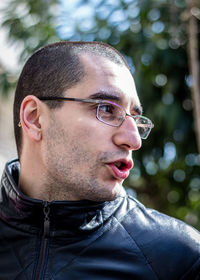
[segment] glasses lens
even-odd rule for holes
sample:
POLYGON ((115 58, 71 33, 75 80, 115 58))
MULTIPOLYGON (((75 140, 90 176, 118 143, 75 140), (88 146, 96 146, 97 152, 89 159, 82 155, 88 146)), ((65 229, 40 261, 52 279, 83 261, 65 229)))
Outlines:
MULTIPOLYGON (((120 126, 124 120, 126 116, 126 112, 125 111, 120 105, 107 101, 106 102, 99 104, 97 110, 97 119, 104 123, 109 125, 112 126, 120 126)), ((136 123, 140 137, 145 140, 148 136, 153 126, 152 122, 148 118, 141 116, 132 116, 136 123)))
POLYGON ((135 119, 137 126, 140 136, 142 139, 146 139, 148 136, 150 132, 152 127, 152 123, 148 118, 141 116, 137 116, 133 119, 135 119))
POLYGON ((123 119, 124 121, 125 113, 121 107, 116 104, 114 104, 111 102, 104 102, 106 103, 99 104, 97 110, 97 118, 101 121, 112 126, 118 126, 122 123, 123 119))

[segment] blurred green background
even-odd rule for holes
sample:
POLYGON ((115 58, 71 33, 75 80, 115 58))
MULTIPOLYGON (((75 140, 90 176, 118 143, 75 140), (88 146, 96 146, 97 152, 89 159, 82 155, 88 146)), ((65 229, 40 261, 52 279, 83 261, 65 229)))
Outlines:
MULTIPOLYGON (((200 36, 200 1, 168 0, 110 0, 106 1, 96 0, 76 0, 72 1, 44 0, 7 0, 1 11, 1 29, 6 30, 9 42, 20 49, 19 63, 23 63, 29 55, 44 44, 62 40, 69 40, 73 41, 80 40, 91 41, 96 40, 106 42, 118 49, 127 59, 136 82, 137 89, 144 109, 144 115, 152 119, 155 126, 147 141, 143 141, 143 148, 133 154, 135 165, 129 177, 125 182, 125 186, 142 202, 146 205, 183 220, 200 230, 200 155, 198 150, 197 129, 195 131, 195 119, 194 110, 198 104, 192 97, 195 82, 199 85, 199 79, 195 81, 195 78, 191 70, 194 65, 198 71, 199 64, 200 36), (193 38, 196 45, 192 48, 193 38), (195 54, 192 61, 191 51, 195 54)), ((16 82, 16 77, 3 67, 0 73, 0 93, 6 97, 13 92, 16 82)))

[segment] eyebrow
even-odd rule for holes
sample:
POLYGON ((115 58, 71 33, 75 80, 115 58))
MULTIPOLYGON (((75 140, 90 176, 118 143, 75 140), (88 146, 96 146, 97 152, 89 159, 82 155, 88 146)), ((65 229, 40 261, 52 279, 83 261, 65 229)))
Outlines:
POLYGON ((98 92, 96 93, 95 93, 89 96, 90 99, 95 99, 106 100, 121 101, 121 97, 114 95, 109 94, 104 92, 98 92))
MULTIPOLYGON (((104 92, 98 92, 96 93, 95 93, 89 96, 89 99, 95 99, 106 100, 110 100, 120 102, 122 103, 122 98, 120 96, 114 95, 104 92)), ((137 113, 138 115, 142 115, 143 110, 142 107, 142 106, 139 106, 137 105, 133 107, 133 111, 137 113)))

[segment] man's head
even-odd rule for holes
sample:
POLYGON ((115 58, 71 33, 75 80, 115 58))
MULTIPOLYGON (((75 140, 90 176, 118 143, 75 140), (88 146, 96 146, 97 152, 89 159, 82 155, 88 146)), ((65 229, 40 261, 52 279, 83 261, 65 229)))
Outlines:
POLYGON ((16 97, 14 106, 16 139, 20 134, 21 129, 22 140, 18 141, 18 149, 20 153, 21 172, 20 177, 20 185, 25 193, 35 198, 50 200, 76 200, 87 199, 96 201, 113 200, 120 192, 123 180, 127 177, 132 166, 132 151, 141 148, 141 136, 145 127, 150 125, 143 119, 137 116, 142 112, 132 76, 124 59, 118 52, 109 46, 101 43, 71 43, 63 42, 44 47, 34 54, 27 62, 20 77, 16 92, 16 97), (20 115, 21 127, 17 127, 20 115), (61 97, 66 99, 61 101, 61 97))
MULTIPOLYGON (((20 156, 22 145, 22 139, 21 130, 18 125, 20 116, 20 107, 23 100, 27 95, 31 95, 43 97, 48 96, 60 97, 64 95, 65 91, 81 81, 85 74, 83 66, 80 60, 80 53, 88 53, 104 57, 114 62, 114 63, 128 67, 127 63, 121 54, 117 50, 106 44, 97 42, 58 42, 58 43, 47 45, 33 54, 26 63, 19 78, 15 94, 14 109, 14 124, 15 136, 18 154, 20 156)), ((52 109, 63 104, 59 102, 48 102, 48 104, 52 109)))

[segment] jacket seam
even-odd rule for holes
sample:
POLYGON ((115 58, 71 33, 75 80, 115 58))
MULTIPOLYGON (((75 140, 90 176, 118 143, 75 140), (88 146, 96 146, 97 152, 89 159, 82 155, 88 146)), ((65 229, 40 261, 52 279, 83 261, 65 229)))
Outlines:
MULTIPOLYGON (((192 267, 191 267, 181 276, 180 280, 184 280, 184 277, 189 275, 186 274, 189 274, 191 271, 192 273, 193 268, 197 263, 198 265, 199 260, 200 262, 200 257, 198 257, 198 259, 193 263, 192 267)), ((196 276, 200 276, 200 271, 195 277, 195 279, 199 280, 198 279, 197 277, 196 279, 196 276)))
POLYGON ((143 256, 146 260, 149 266, 157 278, 158 280, 159 278, 159 277, 157 273, 153 268, 147 256, 146 255, 135 240, 124 226, 116 217, 114 217, 117 221, 123 228, 127 233, 139 249, 141 252, 143 256))
MULTIPOLYGON (((106 231, 110 230, 110 226, 112 222, 112 219, 111 219, 108 224, 103 226, 96 237, 97 238, 95 238, 75 256, 74 257, 71 261, 61 268, 56 272, 56 275, 61 272, 65 267, 67 271, 68 270, 69 270, 71 265, 82 255, 83 255, 86 250, 102 236, 106 231)), ((51 272, 50 278, 51 276, 51 280, 53 280, 54 275, 51 272)))

